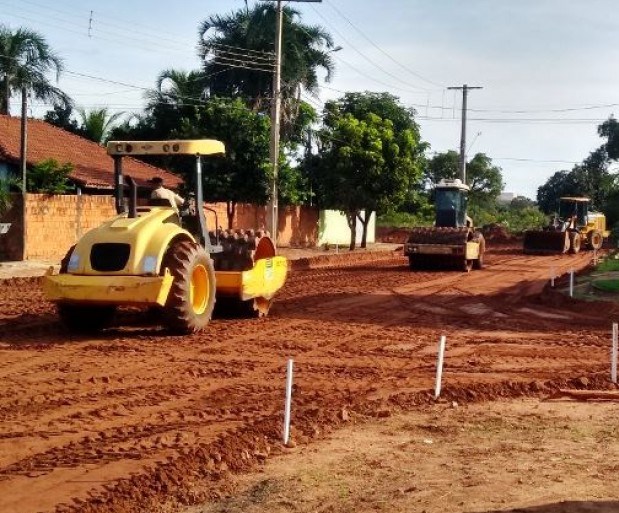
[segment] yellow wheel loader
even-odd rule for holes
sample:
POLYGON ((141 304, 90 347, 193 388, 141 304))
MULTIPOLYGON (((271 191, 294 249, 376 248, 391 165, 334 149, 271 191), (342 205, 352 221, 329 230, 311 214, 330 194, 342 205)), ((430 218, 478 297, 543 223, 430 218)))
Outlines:
POLYGON ((116 216, 86 234, 69 251, 61 263, 60 274, 54 274, 50 268, 44 280, 44 292, 47 299, 56 303, 60 318, 68 328, 77 331, 96 331, 109 325, 118 305, 136 305, 150 308, 159 313, 164 325, 174 332, 189 333, 203 330, 211 318, 216 300, 252 316, 262 316, 268 313, 274 295, 285 283, 288 265, 286 258, 276 256, 275 245, 266 232, 251 230, 224 231, 219 229, 208 232, 203 206, 202 174, 201 161, 203 156, 224 154, 224 144, 214 140, 169 141, 121 141, 108 143, 107 150, 114 160, 116 216), (123 157, 133 155, 179 155, 194 156, 196 163, 194 205, 179 212, 166 199, 152 199, 147 205, 138 206, 136 181, 123 175, 122 165, 123 157), (125 198, 127 181, 129 196, 125 198))
POLYGON ((594 250, 599 250, 610 233, 606 228, 606 219, 603 213, 589 211, 590 199, 585 197, 561 197, 559 204, 559 212, 545 228, 538 230, 527 230, 524 234, 523 249, 525 254, 560 254, 569 252, 575 254, 583 248, 594 250))
POLYGON ((474 229, 472 220, 467 215, 467 195, 470 188, 459 179, 453 180, 442 180, 435 188, 435 226, 429 227, 413 228, 404 247, 404 253, 409 259, 410 269, 450 267, 468 272, 472 269, 483 269, 485 242, 483 235, 474 229))

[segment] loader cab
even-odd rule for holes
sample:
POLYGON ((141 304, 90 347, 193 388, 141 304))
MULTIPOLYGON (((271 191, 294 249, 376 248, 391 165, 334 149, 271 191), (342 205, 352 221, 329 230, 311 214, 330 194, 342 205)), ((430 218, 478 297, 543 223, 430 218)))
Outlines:
POLYGON ((587 219, 589 202, 589 198, 566 197, 560 198, 559 209, 559 218, 564 221, 576 216, 576 226, 587 226, 587 219))
POLYGON ((468 195, 469 187, 457 178, 456 180, 443 180, 435 187, 435 198, 436 226, 441 227, 467 227, 467 215, 468 195))

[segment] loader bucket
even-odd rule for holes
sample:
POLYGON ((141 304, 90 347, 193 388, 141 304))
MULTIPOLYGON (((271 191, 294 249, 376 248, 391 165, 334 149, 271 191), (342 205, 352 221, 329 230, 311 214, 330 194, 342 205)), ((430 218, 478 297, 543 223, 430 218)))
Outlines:
POLYGON ((559 254, 568 253, 570 246, 569 233, 566 231, 562 232, 558 231, 542 230, 527 230, 524 234, 524 238, 523 249, 525 254, 559 254))

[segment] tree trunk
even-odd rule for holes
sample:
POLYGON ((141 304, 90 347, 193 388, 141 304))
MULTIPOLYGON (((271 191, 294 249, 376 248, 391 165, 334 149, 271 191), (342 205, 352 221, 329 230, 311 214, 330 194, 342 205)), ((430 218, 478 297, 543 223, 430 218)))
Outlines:
POLYGON ((358 214, 358 210, 346 211, 346 216, 348 225, 351 232, 351 237, 349 249, 351 251, 355 250, 356 244, 356 221, 358 214))
POLYGON ((8 73, 5 77, 5 93, 4 91, 5 96, 2 100, 0 107, 0 114, 10 115, 10 83, 8 73))
POLYGON ((369 222, 371 218, 372 212, 365 211, 365 219, 361 217, 360 213, 356 215, 358 219, 359 219, 362 224, 363 228, 362 233, 362 238, 360 248, 365 249, 367 245, 367 230, 369 222))
POLYGON ((235 201, 230 201, 230 200, 226 202, 226 207, 228 224, 228 228, 230 231, 233 227, 233 224, 235 215, 237 202, 235 201))

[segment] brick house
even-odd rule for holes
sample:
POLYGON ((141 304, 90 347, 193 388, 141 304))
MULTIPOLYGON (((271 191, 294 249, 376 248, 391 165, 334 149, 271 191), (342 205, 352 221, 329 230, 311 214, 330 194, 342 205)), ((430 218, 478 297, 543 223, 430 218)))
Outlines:
MULTIPOLYGON (((11 224, 8 232, 0 236, 0 261, 39 258, 57 260, 84 233, 115 214, 113 197, 114 177, 113 159, 107 155, 106 149, 96 143, 37 119, 28 119, 27 167, 48 159, 54 159, 60 164, 70 163, 73 167, 68 179, 75 188, 72 193, 64 195, 27 194, 24 200, 20 194, 13 194, 11 210, 0 212, 0 223, 11 224)), ((20 178, 21 118, 0 115, 0 181, 10 177, 20 178)), ((148 180, 155 176, 162 177, 167 188, 176 188, 182 183, 182 179, 164 170, 131 158, 125 158, 123 164, 124 175, 133 177, 138 185, 144 187, 148 186, 148 180)), ((142 189, 142 194, 147 194, 147 190, 142 189)))
MULTIPOLYGON (((28 119, 27 165, 31 166, 45 159, 53 158, 60 164, 70 163, 75 167, 70 175, 71 182, 86 194, 111 194, 113 187, 113 159, 107 155, 106 149, 98 144, 38 119, 28 119)), ((19 175, 21 118, 0 115, 0 180, 19 175)), ((126 158, 123 165, 125 174, 133 177, 139 186, 145 186, 150 178, 156 175, 163 177, 166 187, 175 188, 182 183, 181 179, 173 174, 135 159, 126 158)))
MULTIPOLYGON (((28 119, 28 133, 27 162, 29 167, 50 157, 62 164, 69 162, 74 166, 69 178, 78 190, 73 193, 63 195, 27 194, 23 199, 21 194, 13 194, 13 207, 4 213, 0 212, 0 223, 11 223, 9 232, 0 236, 0 260, 42 259, 58 262, 72 245, 85 233, 115 215, 113 194, 114 173, 113 159, 107 155, 106 148, 40 120, 28 119)), ((287 206, 279 210, 278 239, 280 245, 313 245, 317 241, 319 212, 315 207, 287 206)), ((0 115, 0 178, 19 175, 20 135, 21 118, 0 115)), ((175 188, 183 182, 180 178, 164 170, 125 156, 123 163, 124 174, 133 177, 139 186, 146 186, 148 180, 154 176, 161 176, 166 187, 175 188)), ((232 223, 235 228, 265 228, 267 216, 266 207, 248 204, 239 204, 232 223)), ((206 204, 207 226, 212 227, 226 225, 226 203, 206 204)))

